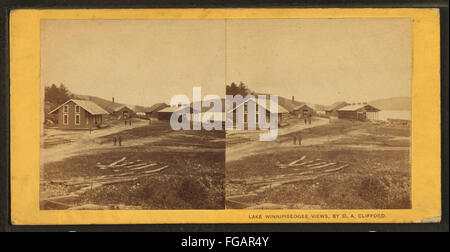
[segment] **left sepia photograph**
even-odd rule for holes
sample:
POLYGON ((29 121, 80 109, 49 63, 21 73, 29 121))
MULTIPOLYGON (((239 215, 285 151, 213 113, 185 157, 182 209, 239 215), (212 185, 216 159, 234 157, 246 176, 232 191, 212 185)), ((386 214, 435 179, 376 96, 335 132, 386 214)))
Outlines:
MULTIPOLYGON (((191 209, 225 209, 225 130, 172 130, 170 123, 171 116, 179 107, 171 105, 171 97, 182 94, 193 102, 193 86, 201 88, 202 95, 213 94, 225 95, 224 85, 226 81, 224 20, 41 20, 41 63, 40 81, 41 85, 40 210, 191 209)), ((201 106, 202 112, 209 110, 207 106, 201 106)))

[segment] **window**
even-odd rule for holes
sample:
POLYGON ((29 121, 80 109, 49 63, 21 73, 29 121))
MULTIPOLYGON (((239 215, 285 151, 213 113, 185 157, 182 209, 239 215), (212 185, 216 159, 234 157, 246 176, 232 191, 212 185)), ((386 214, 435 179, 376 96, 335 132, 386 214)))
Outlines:
POLYGON ((68 114, 63 114, 63 124, 66 125, 68 124, 68 114))
POLYGON ((69 105, 64 105, 63 108, 63 123, 64 125, 68 125, 68 115, 69 105))
POLYGON ((75 106, 75 125, 80 125, 80 106, 76 105, 75 106))
POLYGON ((80 114, 76 114, 75 117, 75 123, 76 125, 80 125, 80 114))

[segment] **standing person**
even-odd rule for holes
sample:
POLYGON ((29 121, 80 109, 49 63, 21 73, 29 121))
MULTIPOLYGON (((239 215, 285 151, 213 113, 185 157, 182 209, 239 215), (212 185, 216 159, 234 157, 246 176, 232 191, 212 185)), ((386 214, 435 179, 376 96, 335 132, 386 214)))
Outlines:
POLYGON ((293 137, 293 144, 296 145, 297 139, 295 135, 293 137))
POLYGON ((118 137, 118 143, 120 147, 122 143, 122 139, 120 135, 118 137))
POLYGON ((311 120, 312 116, 310 113, 308 116, 308 123, 311 124, 311 120))
POLYGON ((307 115, 305 114, 302 116, 304 117, 304 121, 305 125, 306 125, 308 121, 307 120, 307 115))
POLYGON ((131 127, 131 121, 130 119, 129 124, 131 127))
POLYGON ((127 121, 125 119, 124 121, 124 125, 126 126, 127 125, 127 121))
POLYGON ((113 137, 113 146, 117 146, 116 145, 117 138, 115 137, 113 137))
POLYGON ((302 139, 300 131, 297 136, 299 145, 301 145, 302 139))

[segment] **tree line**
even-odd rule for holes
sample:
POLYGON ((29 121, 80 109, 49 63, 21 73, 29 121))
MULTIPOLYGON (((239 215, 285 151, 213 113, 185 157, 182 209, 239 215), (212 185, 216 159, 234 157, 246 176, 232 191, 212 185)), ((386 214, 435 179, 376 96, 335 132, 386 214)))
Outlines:
POLYGON ((44 95, 45 107, 44 105, 45 123, 47 124, 56 123, 58 119, 57 114, 48 115, 50 114, 48 113, 58 106, 70 99, 74 97, 74 96, 62 82, 59 86, 53 84, 50 86, 46 86, 45 89, 44 95))
POLYGON ((226 95, 241 95, 244 97, 251 92, 247 86, 242 82, 239 83, 241 84, 235 84, 237 83, 233 82, 229 85, 226 85, 226 95))

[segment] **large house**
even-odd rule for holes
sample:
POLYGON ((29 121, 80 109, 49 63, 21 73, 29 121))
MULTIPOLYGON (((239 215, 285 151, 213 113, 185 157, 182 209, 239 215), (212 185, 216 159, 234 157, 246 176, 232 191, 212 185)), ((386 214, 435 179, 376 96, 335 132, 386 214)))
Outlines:
POLYGON ((288 114, 290 112, 288 110, 278 104, 272 103, 270 99, 265 101, 267 102, 264 104, 259 101, 255 98, 249 98, 239 104, 236 104, 231 111, 228 111, 233 113, 233 125, 237 122, 236 118, 236 114, 239 110, 237 109, 242 106, 243 107, 244 117, 244 125, 247 125, 248 121, 248 105, 249 103, 253 103, 255 104, 256 112, 256 123, 258 123, 258 115, 261 113, 266 113, 266 120, 268 123, 270 119, 273 115, 278 117, 278 123, 280 126, 283 122, 283 120, 284 116, 288 114), (273 105, 277 105, 277 113, 271 110, 273 105), (259 111, 259 105, 262 107, 263 111, 259 111))
POLYGON ((90 129, 101 126, 103 122, 103 116, 109 113, 94 102, 83 100, 71 99, 60 105, 53 110, 48 113, 50 114, 57 113, 58 115, 57 124, 58 128, 65 129, 90 129))

